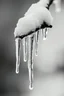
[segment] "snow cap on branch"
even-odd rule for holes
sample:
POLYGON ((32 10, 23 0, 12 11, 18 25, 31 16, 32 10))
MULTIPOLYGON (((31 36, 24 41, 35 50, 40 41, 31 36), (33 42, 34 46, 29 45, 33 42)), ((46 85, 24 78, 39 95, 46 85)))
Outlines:
POLYGON ((52 4, 54 0, 40 0, 39 3, 43 6, 48 8, 48 10, 51 4, 52 4))

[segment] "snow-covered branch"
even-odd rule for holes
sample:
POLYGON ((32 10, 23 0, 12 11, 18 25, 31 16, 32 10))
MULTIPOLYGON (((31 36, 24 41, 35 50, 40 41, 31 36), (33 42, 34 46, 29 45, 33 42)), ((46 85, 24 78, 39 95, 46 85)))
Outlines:
POLYGON ((40 1, 36 3, 31 5, 31 6, 25 14, 24 17, 20 18, 18 21, 17 25, 15 29, 14 36, 17 37, 21 37, 22 38, 26 36, 35 32, 36 32, 37 28, 39 31, 40 28, 51 27, 52 26, 52 22, 53 20, 52 16, 50 12, 47 8, 49 8, 52 3, 53 0, 40 0, 40 1))

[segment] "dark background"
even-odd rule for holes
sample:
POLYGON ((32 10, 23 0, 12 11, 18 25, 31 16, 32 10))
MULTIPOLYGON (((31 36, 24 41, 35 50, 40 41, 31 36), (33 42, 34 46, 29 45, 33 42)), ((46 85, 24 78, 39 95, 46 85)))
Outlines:
POLYGON ((23 60, 23 54, 21 49, 21 61, 20 72, 18 76, 15 72, 15 61, 16 63, 15 56, 15 46, 14 33, 14 29, 19 18, 22 17, 27 10, 33 2, 34 3, 38 1, 39 0, 0 0, 0 96, 44 96, 64 96, 64 0, 61 0, 61 11, 60 13, 56 13, 55 11, 55 7, 53 4, 50 9, 52 15, 54 19, 53 23, 53 27, 54 28, 50 29, 47 40, 45 41, 42 40, 41 35, 40 38, 39 46, 38 51, 39 49, 38 55, 39 53, 38 57, 34 57, 34 77, 34 90, 32 91, 31 92, 28 88, 29 84, 28 75, 27 63, 24 63, 23 60))

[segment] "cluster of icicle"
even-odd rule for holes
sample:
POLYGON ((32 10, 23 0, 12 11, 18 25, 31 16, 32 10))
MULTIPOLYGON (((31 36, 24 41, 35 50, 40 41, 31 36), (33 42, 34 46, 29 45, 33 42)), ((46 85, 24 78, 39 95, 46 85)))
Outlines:
MULTIPOLYGON (((52 18, 51 14, 47 8, 46 8, 49 1, 50 0, 40 0, 40 1, 34 4, 32 4, 24 16, 25 17, 23 17, 19 19, 16 27, 14 32, 14 36, 18 38, 15 39, 16 49, 16 71, 17 75, 19 73, 20 59, 20 55, 21 43, 21 39, 23 43, 23 50, 24 62, 26 62, 27 60, 28 64, 29 80, 29 89, 32 90, 33 88, 33 51, 35 47, 35 54, 37 57, 38 53, 38 49, 39 33, 41 33, 42 31, 43 36, 43 40, 46 40, 47 35, 48 31, 48 28, 47 27, 44 29, 41 28, 41 30, 40 28, 43 23, 46 22, 47 25, 48 23, 48 26, 52 25, 53 18, 52 18), (39 28, 39 30, 36 31, 35 29, 36 29, 39 28), (31 34, 30 33, 30 32, 34 32, 31 34), (22 39, 20 38, 18 37, 22 37, 22 39), (34 43, 35 41, 35 45, 34 47, 34 43), (29 33, 30 35, 28 35, 29 33)), ((57 6, 56 8, 58 8, 58 4, 57 3, 58 0, 54 0, 55 2, 53 3, 57 4, 56 6, 57 6)))
MULTIPOLYGON (((23 58, 24 58, 24 62, 26 62, 26 61, 28 62, 28 72, 29 72, 29 88, 31 90, 33 89, 33 56, 34 54, 33 53, 34 52, 34 48, 35 48, 35 56, 37 56, 38 55, 38 41, 39 41, 39 31, 42 31, 44 33, 43 35, 44 35, 44 38, 43 38, 45 41, 47 33, 48 32, 46 27, 46 29, 41 29, 35 33, 26 37, 25 37, 22 39, 22 43, 23 43, 23 58), (34 46, 34 43, 35 43, 35 46, 34 46), (35 41, 35 42, 34 41, 35 41)), ((21 49, 21 39, 20 38, 17 38, 15 39, 15 43, 16 43, 16 72, 18 74, 19 73, 19 66, 20 66, 20 49, 21 49)))

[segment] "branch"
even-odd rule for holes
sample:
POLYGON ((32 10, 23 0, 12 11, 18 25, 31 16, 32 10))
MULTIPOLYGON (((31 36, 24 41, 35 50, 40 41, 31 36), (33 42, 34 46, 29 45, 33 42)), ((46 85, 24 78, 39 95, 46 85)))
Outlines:
POLYGON ((41 26, 40 28, 36 28, 35 31, 32 31, 27 34, 25 34, 21 36, 17 36, 14 38, 21 38, 22 39, 27 36, 38 31, 38 30, 43 29, 46 27, 48 28, 52 28, 52 25, 48 26, 45 21, 41 26))
POLYGON ((45 8, 49 9, 54 0, 49 0, 49 2, 48 7, 45 8))

